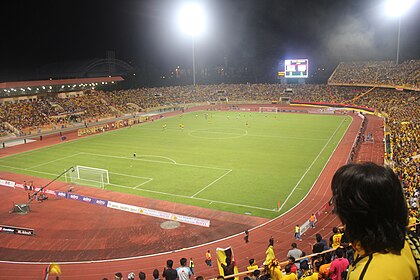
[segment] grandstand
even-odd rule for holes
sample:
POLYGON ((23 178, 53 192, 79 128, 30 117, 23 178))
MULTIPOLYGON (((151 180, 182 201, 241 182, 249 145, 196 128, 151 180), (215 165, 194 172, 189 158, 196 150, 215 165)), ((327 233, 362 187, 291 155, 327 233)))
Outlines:
MULTIPOLYGON (((81 243, 79 247, 70 250, 91 250, 90 260, 109 259, 111 255, 113 260, 77 262, 74 258, 67 264, 65 244, 43 249, 45 257, 62 255, 61 268, 66 279, 80 279, 87 275, 91 278, 113 277, 114 272, 121 271, 125 277, 130 271, 144 271, 150 276, 154 268, 163 266, 168 258, 177 262, 182 256, 196 260, 195 274, 214 279, 219 273, 215 268, 206 266, 203 256, 207 250, 215 252, 216 248, 233 247, 239 271, 245 271, 249 258, 255 258, 260 267, 265 258, 265 252, 269 238, 274 237, 277 257, 285 261, 287 250, 294 239, 293 230, 296 223, 301 225, 307 222, 310 213, 317 213, 316 229, 307 229, 299 247, 307 253, 311 252, 316 233, 320 232, 325 237, 330 236, 332 228, 340 223, 329 207, 331 192, 329 186, 331 178, 336 169, 347 162, 371 161, 392 166, 402 182, 408 202, 414 210, 418 207, 420 132, 420 60, 411 60, 396 66, 390 61, 339 63, 326 85, 238 84, 200 85, 192 92, 190 87, 184 86, 157 88, 141 88, 125 90, 107 90, 96 87, 101 84, 121 81, 122 77, 79 79, 75 81, 46 81, 7 83, 0 84, 2 95, 0 114, 3 129, 2 134, 3 149, 0 149, 0 157, 28 151, 47 145, 54 145, 62 141, 53 135, 65 135, 67 140, 78 139, 77 132, 84 128, 94 127, 93 134, 100 133, 99 127, 122 122, 121 128, 147 121, 198 110, 238 110, 243 109, 259 111, 259 108, 276 107, 276 112, 297 112, 316 107, 317 113, 328 114, 332 112, 351 115, 353 120, 346 135, 330 159, 313 187, 305 198, 289 212, 272 220, 215 212, 197 207, 187 207, 179 211, 183 213, 195 212, 216 220, 215 229, 203 229, 185 225, 170 232, 132 232, 133 240, 118 240, 122 236, 113 235, 116 240, 114 244, 100 244, 112 230, 121 226, 121 220, 131 223, 138 222, 134 217, 108 209, 100 209, 100 215, 89 215, 90 205, 84 205, 77 209, 72 209, 71 201, 62 201, 62 211, 70 216, 75 211, 80 215, 69 219, 88 219, 98 227, 108 223, 103 232, 85 231, 87 235, 98 239, 97 245, 81 243), (174 244, 170 250, 146 256, 136 255, 136 235, 148 236, 140 241, 147 247, 147 242, 163 245, 174 244), (7 144, 20 139, 39 139, 43 136, 43 141, 11 146, 7 144), (279 101, 285 90, 292 88, 286 92, 291 104, 272 104, 279 101), (242 231, 250 227, 250 243, 244 243, 242 231), (220 101, 219 91, 223 91, 229 103, 220 101), (376 141, 365 141, 368 134, 376 141), (191 244, 184 239, 194 239, 191 244), (115 254, 109 252, 121 250, 115 254), (101 220, 101 216, 109 220, 101 220)), ((41 258, 30 264, 11 258, 23 252, 6 245, 1 247, 0 280, 10 275, 22 278, 40 276, 48 262, 43 262, 41 258)), ((57 218, 46 207, 38 209, 51 220, 43 226, 51 226, 54 235, 58 236, 56 242, 66 244, 66 239, 79 238, 83 233, 83 222, 80 229, 66 230, 65 217, 57 218)), ((100 199, 109 200, 116 196, 132 204, 157 205, 163 210, 171 211, 175 204, 168 204, 155 200, 102 191, 100 199)), ((22 186, 22 178, 8 172, 0 171, 0 179, 12 181, 16 178, 17 185, 22 186)), ((0 195, 9 195, 11 200, 19 199, 18 188, 13 190, 0 187, 0 195)), ((98 194, 98 190, 84 189, 81 194, 91 197, 98 194)), ((38 228, 40 239, 46 232, 45 228, 38 228)), ((45 185, 48 181, 33 177, 41 185, 45 185)), ((154 218, 141 219, 145 223, 154 223, 154 218)), ((71 192, 64 183, 59 189, 71 192)), ((30 258, 30 251, 40 248, 25 248, 30 258)), ((2 212, 11 205, 1 207, 2 212)))

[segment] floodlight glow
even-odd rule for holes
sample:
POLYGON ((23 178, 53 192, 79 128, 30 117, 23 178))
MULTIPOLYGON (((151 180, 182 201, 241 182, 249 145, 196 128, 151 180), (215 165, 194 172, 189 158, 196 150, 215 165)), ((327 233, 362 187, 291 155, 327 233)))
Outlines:
POLYGON ((388 0, 386 3, 386 10, 387 12, 390 16, 399 17, 412 7, 415 1, 416 0, 388 0))
POLYGON ((192 36, 196 36, 202 33, 204 29, 205 23, 205 16, 204 11, 202 6, 198 5, 198 3, 188 3, 181 8, 179 15, 179 24, 182 30, 187 34, 192 36))

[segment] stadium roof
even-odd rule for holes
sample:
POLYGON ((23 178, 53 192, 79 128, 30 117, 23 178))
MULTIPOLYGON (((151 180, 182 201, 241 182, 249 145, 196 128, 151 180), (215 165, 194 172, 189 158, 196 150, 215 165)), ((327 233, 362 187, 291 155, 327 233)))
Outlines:
POLYGON ((104 86, 109 84, 109 83, 113 84, 124 80, 121 76, 110 76, 106 77, 85 78, 65 79, 58 79, 56 80, 52 79, 48 80, 28 81, 8 82, 0 83, 0 98, 3 97, 20 96, 40 93, 47 92, 64 92, 82 90, 89 89, 93 89, 99 86, 104 86))

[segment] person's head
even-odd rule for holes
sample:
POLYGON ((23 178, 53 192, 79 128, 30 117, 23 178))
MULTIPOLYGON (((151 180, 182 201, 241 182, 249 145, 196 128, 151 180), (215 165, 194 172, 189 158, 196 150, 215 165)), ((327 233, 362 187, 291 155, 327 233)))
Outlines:
POLYGON ((141 280, 145 280, 146 278, 146 274, 143 272, 139 272, 139 279, 141 280))
POLYGON ((224 280, 225 279, 224 276, 220 275, 217 277, 217 280, 224 280))
POLYGON ((187 262, 187 259, 185 258, 181 258, 180 261, 181 266, 185 266, 187 262))
POLYGON ((114 279, 116 280, 120 280, 124 277, 123 276, 121 272, 117 272, 116 274, 115 272, 114 279))
POLYGON ((296 243, 292 243, 291 246, 293 248, 297 248, 297 244, 296 243))
POLYGON ((336 234, 338 233, 338 227, 333 227, 333 233, 336 234))
POLYGON ((362 164, 349 164, 339 168, 333 177, 331 186, 333 194, 333 199, 335 211, 346 228, 346 232, 350 241, 354 244, 358 242, 367 253, 386 250, 399 252, 404 246, 404 240, 408 216, 408 212, 400 181, 392 170, 372 163, 364 163, 362 164))
POLYGON ((127 277, 128 279, 129 280, 134 280, 135 278, 135 273, 134 272, 130 272, 127 277))
POLYGON ((322 237, 319 233, 317 234, 316 235, 316 240, 317 242, 321 242, 322 238, 322 237))
POLYGON ((336 255, 338 258, 342 258, 344 255, 344 249, 342 248, 338 248, 336 251, 336 255))
POLYGON ((305 260, 301 262, 300 265, 300 269, 304 271, 310 270, 309 269, 309 265, 307 261, 305 260))
POLYGON ((171 259, 167 260, 167 262, 166 263, 168 268, 172 268, 173 266, 173 260, 169 260, 171 259))
POLYGON ((230 257, 226 257, 226 261, 225 259, 226 263, 226 265, 230 265, 231 263, 231 258, 230 257))
POLYGON ((289 259, 289 263, 293 263, 291 264, 295 263, 295 258, 293 256, 289 256, 288 261, 289 259))
POLYGON ((291 264, 287 264, 285 267, 285 271, 286 273, 290 273, 291 271, 292 264, 291 266, 291 264))
POLYGON ((158 279, 159 277, 159 273, 158 269, 154 269, 152 274, 154 278, 154 279, 158 279))
POLYGON ((250 266, 251 265, 254 265, 255 261, 255 259, 251 258, 249 261, 250 266))
POLYGON ((198 276, 194 279, 199 280, 204 280, 204 277, 202 276, 198 276))
POLYGON ((273 246, 274 244, 274 238, 271 237, 269 240, 269 246, 273 246))
POLYGON ((253 271, 253 276, 258 277, 260 275, 261 271, 258 269, 257 269, 253 271))

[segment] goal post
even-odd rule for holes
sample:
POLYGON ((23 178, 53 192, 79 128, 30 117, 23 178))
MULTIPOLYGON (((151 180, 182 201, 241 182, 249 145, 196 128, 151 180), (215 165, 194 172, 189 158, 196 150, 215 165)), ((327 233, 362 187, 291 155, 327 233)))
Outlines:
POLYGON ((68 177, 66 174, 66 178, 69 178, 70 182, 79 184, 83 184, 104 189, 106 184, 107 185, 110 183, 109 178, 109 174, 108 170, 104 169, 85 166, 77 165, 72 168, 72 169, 68 171, 68 177))
POLYGON ((278 108, 276 107, 259 107, 259 112, 262 113, 276 113, 278 112, 278 108))

